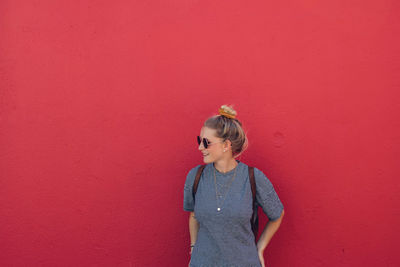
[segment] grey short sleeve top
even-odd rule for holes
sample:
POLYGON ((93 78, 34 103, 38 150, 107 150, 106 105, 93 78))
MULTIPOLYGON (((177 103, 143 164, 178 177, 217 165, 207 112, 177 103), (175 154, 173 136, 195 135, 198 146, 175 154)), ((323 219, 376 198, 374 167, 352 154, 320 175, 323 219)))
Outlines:
MULTIPOLYGON (((241 266, 251 267, 260 265, 253 233, 251 229, 250 220, 252 213, 252 196, 248 173, 248 166, 237 159, 238 164, 236 168, 226 173, 221 173, 214 167, 213 163, 207 164, 203 171, 198 187, 195 199, 193 199, 192 192, 193 183, 198 169, 201 165, 197 165, 188 172, 184 186, 183 210, 188 211, 194 211, 196 218, 200 225, 196 243, 191 256, 190 266, 194 267, 203 266, 241 266), (232 178, 236 171, 236 175, 233 181, 232 178), (219 206, 220 211, 216 210, 219 206)), ((272 184, 263 172, 255 167, 254 171, 256 183, 256 202, 271 221, 279 218, 284 208, 272 184)))

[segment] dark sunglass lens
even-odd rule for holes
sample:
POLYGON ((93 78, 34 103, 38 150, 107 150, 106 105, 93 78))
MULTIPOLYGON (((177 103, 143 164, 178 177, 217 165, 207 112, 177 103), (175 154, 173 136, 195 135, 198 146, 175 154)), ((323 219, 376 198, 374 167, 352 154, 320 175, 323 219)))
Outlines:
POLYGON ((200 146, 201 140, 201 139, 198 135, 197 137, 197 141, 200 146))
POLYGON ((203 143, 205 148, 207 149, 208 147, 209 142, 208 141, 206 138, 203 138, 203 143))

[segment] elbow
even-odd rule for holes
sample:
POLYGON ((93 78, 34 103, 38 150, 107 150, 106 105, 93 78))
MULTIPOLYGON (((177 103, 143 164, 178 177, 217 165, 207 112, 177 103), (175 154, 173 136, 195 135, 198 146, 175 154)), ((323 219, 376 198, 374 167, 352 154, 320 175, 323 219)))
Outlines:
POLYGON ((283 209, 282 211, 279 219, 282 220, 284 216, 285 212, 283 209))
POLYGON ((273 220, 269 220, 272 222, 279 222, 283 219, 285 211, 284 213, 284 210, 282 210, 280 217, 273 220))

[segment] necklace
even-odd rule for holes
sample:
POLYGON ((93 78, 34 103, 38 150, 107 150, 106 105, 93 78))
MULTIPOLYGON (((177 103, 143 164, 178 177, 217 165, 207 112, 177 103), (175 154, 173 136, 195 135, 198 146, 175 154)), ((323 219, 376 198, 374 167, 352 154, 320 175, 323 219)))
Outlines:
POLYGON ((222 195, 218 194, 216 178, 215 170, 215 166, 214 169, 214 181, 216 193, 217 211, 220 211, 223 204, 227 195, 230 190, 231 185, 234 179, 235 179, 237 167, 236 165, 235 170, 233 176, 229 182, 229 187, 227 189, 224 197, 221 204, 219 206, 218 201, 218 197, 221 196, 222 198, 222 195))

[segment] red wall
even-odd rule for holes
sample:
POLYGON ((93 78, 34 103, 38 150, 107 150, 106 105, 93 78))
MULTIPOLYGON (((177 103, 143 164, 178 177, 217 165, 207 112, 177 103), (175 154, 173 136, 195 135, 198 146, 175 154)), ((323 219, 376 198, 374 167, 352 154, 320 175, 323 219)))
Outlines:
POLYGON ((400 238, 399 167, 400 8, 399 2, 394 0, 296 1, 191 0, 127 1, 3 1, 0 5, 0 266, 86 267, 187 266, 189 246, 187 215, 182 209, 183 185, 188 170, 203 161, 194 141, 204 120, 224 104, 233 104, 248 133, 250 147, 240 159, 264 171, 274 185, 285 207, 286 214, 281 226, 265 252, 267 266, 400 266, 400 256, 396 247, 400 238))

